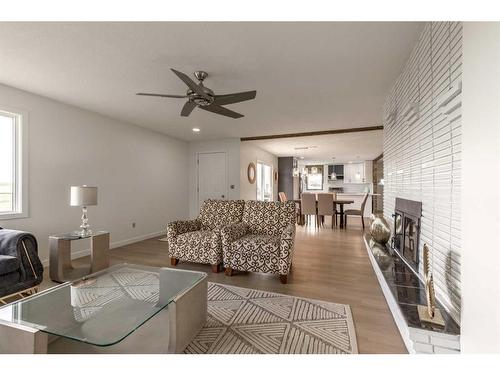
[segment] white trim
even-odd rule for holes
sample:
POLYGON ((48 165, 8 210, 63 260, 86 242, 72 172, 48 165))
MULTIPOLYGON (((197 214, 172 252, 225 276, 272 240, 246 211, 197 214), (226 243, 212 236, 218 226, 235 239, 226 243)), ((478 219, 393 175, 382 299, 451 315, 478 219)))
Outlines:
POLYGON ((257 183, 258 176, 257 172, 258 166, 259 163, 268 167, 270 167, 271 171, 271 179, 270 177, 271 183, 271 201, 275 200, 274 199, 274 167, 272 163, 268 163, 264 161, 257 159, 256 160, 256 172, 255 187, 256 185, 255 194, 255 199, 258 200, 257 189, 258 191, 258 181, 257 183))
POLYGON ((29 150, 28 136, 29 132, 29 117, 28 112, 6 106, 0 105, 0 112, 8 116, 12 116, 15 120, 15 143, 14 147, 15 157, 15 166, 14 170, 16 174, 15 179, 15 188, 14 197, 16 201, 15 206, 16 212, 0 213, 0 220, 7 220, 12 219, 27 218, 29 215, 29 150))
MULTIPOLYGON (((166 235, 166 230, 162 230, 157 232, 156 232, 134 237, 127 239, 110 243, 110 249, 118 248, 124 246, 135 243, 145 240, 160 236, 166 235)), ((84 257, 90 255, 90 248, 78 251, 71 252, 71 259, 76 259, 84 257)), ((41 261, 44 267, 49 267, 49 259, 47 258, 41 261)))

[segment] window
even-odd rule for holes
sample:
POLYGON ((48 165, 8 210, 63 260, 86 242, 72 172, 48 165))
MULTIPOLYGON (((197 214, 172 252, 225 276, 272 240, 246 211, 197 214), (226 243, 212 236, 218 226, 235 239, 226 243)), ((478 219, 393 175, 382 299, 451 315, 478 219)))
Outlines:
POLYGON ((257 162, 257 174, 256 178, 257 190, 257 200, 264 201, 272 201, 273 199, 272 171, 272 167, 268 165, 261 162, 257 162))
POLYGON ((307 174, 306 178, 307 190, 323 190, 323 166, 308 166, 307 169, 307 174))
POLYGON ((0 219, 27 217, 27 198, 26 196, 27 188, 24 177, 26 172, 23 163, 26 158, 23 155, 23 142, 24 138, 23 125, 23 115, 16 113, 0 110, 0 219))

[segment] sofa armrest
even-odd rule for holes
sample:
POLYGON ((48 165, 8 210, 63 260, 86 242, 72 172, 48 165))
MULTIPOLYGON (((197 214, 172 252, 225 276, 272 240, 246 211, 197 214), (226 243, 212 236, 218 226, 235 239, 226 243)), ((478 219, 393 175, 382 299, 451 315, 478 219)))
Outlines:
POLYGON ((40 283, 43 277, 43 266, 38 256, 38 247, 36 239, 32 234, 28 232, 6 229, 0 229, 0 255, 5 255, 18 258, 20 263, 19 271, 21 275, 21 280, 24 281, 30 280, 34 281, 36 285, 40 283))
POLYGON ((230 248, 231 243, 242 237, 248 233, 248 225, 244 223, 240 222, 241 223, 236 223, 225 226, 220 229, 222 244, 223 250, 230 248))
POLYGON ((175 242, 176 237, 184 233, 196 231, 201 230, 201 220, 197 218, 193 220, 181 220, 170 222, 167 226, 167 238, 169 243, 175 242))
POLYGON ((280 238, 280 248, 279 261, 278 266, 280 275, 288 275, 292 262, 294 244, 295 234, 296 229, 294 224, 289 224, 283 231, 280 238))

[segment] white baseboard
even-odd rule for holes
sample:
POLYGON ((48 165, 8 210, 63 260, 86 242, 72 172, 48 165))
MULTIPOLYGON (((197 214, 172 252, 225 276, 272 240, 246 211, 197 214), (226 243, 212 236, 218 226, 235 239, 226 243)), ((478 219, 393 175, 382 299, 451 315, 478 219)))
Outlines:
MULTIPOLYGON (((124 240, 112 242, 110 244, 110 249, 112 249, 124 246, 152 238, 167 234, 165 230, 156 232, 147 234, 130 238, 124 240)), ((76 259, 90 255, 90 248, 82 250, 71 252, 71 258, 76 259)), ((41 260, 44 267, 49 267, 49 258, 41 260)))

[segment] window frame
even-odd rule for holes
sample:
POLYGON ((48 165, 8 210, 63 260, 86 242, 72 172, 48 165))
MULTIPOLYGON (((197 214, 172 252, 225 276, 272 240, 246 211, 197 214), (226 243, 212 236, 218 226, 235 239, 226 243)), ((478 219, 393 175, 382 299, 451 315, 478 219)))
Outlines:
POLYGON ((310 165, 306 167, 308 171, 308 173, 306 177, 306 190, 311 191, 322 191, 324 188, 324 167, 321 165, 310 165), (309 179, 310 175, 314 175, 309 172, 311 168, 315 167, 319 169, 320 173, 317 173, 313 174, 316 176, 321 175, 321 184, 319 188, 313 188, 309 187, 309 179))
POLYGON ((13 193, 14 201, 14 211, 0 212, 0 221, 12 219, 26 218, 29 216, 28 207, 28 187, 29 189, 28 179, 28 112, 6 106, 0 104, 0 115, 14 119, 14 150, 13 154, 14 160, 14 189, 13 193))
POLYGON ((259 180, 264 176, 259 176, 258 169, 259 171, 259 164, 262 165, 262 172, 261 175, 265 174, 264 173, 264 169, 263 167, 269 167, 270 169, 270 184, 271 196, 269 201, 273 201, 274 197, 274 190, 273 171, 274 169, 272 165, 260 160, 257 160, 256 165, 256 200, 261 201, 268 201, 264 199, 264 193, 262 190, 261 194, 263 199, 259 199, 259 180))

